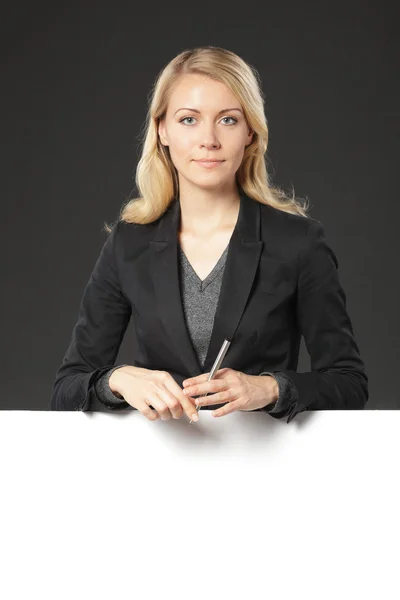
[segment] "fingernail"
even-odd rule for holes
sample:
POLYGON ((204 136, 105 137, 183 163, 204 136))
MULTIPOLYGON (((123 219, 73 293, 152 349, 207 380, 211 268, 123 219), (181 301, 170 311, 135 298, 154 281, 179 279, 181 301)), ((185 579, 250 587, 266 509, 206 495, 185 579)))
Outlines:
POLYGON ((192 421, 198 421, 199 417, 197 413, 194 413, 192 416, 192 421))

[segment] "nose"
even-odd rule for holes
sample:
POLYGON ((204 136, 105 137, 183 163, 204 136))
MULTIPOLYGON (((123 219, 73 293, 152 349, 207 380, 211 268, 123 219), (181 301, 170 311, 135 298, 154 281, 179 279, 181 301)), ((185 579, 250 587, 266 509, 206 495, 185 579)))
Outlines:
POLYGON ((201 139, 201 147, 203 148, 212 149, 219 148, 220 144, 216 135, 213 127, 208 127, 210 128, 205 128, 202 130, 201 139))
POLYGON ((211 149, 215 149, 220 147, 220 144, 217 139, 209 137, 208 137, 202 141, 201 146, 202 148, 211 149))

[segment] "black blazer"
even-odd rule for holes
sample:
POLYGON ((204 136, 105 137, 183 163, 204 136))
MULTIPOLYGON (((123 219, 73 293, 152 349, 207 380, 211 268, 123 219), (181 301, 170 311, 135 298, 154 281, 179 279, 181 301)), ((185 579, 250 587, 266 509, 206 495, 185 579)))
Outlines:
MULTIPOLYGON (((146 225, 117 222, 105 242, 83 293, 78 317, 67 352, 56 375, 51 401, 51 410, 92 410, 102 407, 94 391, 94 382, 114 364, 131 316, 134 335, 134 346, 130 365, 168 371, 181 387, 184 379, 210 371, 224 339, 231 339, 231 344, 221 366, 258 376, 263 371, 281 371, 292 380, 298 392, 296 401, 285 412, 272 415, 277 418, 288 416, 288 423, 300 411, 326 409, 363 409, 368 399, 368 380, 346 308, 346 297, 338 276, 338 260, 326 241, 323 225, 317 220, 287 213, 254 200, 241 191, 238 220, 231 237, 211 339, 203 370, 199 363, 186 326, 180 294, 178 263, 178 230, 180 219, 180 205, 178 197, 157 221, 146 225), (297 373, 301 334, 304 338, 311 361, 311 372, 297 373)), ((213 409, 224 404, 215 404, 204 409, 213 409)))

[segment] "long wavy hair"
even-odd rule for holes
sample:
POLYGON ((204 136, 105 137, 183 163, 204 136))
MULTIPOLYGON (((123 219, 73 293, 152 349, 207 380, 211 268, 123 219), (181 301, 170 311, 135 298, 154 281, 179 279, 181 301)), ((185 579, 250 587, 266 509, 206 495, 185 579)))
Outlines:
MULTIPOLYGON (((296 198, 292 187, 292 195, 287 195, 281 188, 272 185, 267 169, 268 126, 264 111, 264 97, 258 72, 235 53, 223 48, 212 46, 205 46, 183 51, 169 62, 158 75, 149 98, 149 105, 144 129, 142 153, 137 167, 135 181, 139 197, 128 199, 121 208, 120 213, 114 224, 120 220, 130 223, 147 224, 157 220, 168 208, 179 192, 178 173, 170 157, 169 147, 162 144, 158 132, 158 124, 165 116, 170 96, 179 79, 186 74, 201 74, 225 84, 237 98, 243 109, 248 125, 254 133, 252 141, 245 149, 242 162, 236 173, 236 184, 250 197, 254 200, 286 212, 308 217, 309 200, 296 198)), ((113 226, 106 223, 104 228, 109 234, 113 226)))

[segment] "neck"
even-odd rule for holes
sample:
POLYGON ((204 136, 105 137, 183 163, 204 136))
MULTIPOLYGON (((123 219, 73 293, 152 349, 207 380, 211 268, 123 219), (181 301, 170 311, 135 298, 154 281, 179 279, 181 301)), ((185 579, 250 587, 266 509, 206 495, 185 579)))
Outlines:
POLYGON ((224 189, 217 192, 215 189, 207 190, 197 188, 191 189, 183 189, 180 184, 179 199, 181 212, 180 233, 184 233, 203 236, 225 228, 234 228, 237 220, 240 206, 240 197, 238 189, 236 185, 232 188, 228 189, 224 189))

